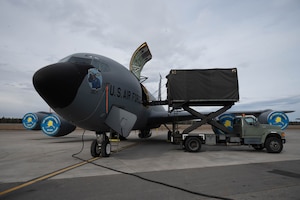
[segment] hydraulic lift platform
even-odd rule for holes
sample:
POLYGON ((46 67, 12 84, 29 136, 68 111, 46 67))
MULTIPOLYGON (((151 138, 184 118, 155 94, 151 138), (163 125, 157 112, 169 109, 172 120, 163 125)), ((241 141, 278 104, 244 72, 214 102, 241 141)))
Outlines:
POLYGON ((152 105, 168 105, 169 109, 169 112, 175 112, 179 109, 183 109, 192 115, 194 119, 200 119, 200 120, 188 127, 181 133, 178 130, 178 125, 174 120, 172 128, 169 132, 169 138, 172 143, 178 144, 182 144, 187 151, 194 152, 201 150, 201 145, 205 139, 205 135, 201 133, 193 134, 190 132, 205 124, 209 124, 227 134, 232 132, 222 124, 215 120, 218 116, 222 114, 232 107, 239 99, 238 81, 236 68, 231 68, 229 69, 203 69, 181 70, 171 70, 167 78, 168 79, 167 86, 167 101, 161 101, 151 102, 152 105), (222 108, 217 109, 216 111, 204 114, 191 107, 203 107, 205 106, 217 106, 222 108))

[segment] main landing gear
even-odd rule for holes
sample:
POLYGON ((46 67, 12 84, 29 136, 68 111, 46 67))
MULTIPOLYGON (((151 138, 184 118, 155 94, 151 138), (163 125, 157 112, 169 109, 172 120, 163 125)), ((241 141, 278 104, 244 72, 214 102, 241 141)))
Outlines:
POLYGON ((94 157, 99 157, 101 154, 101 157, 109 157, 111 153, 111 145, 108 136, 107 137, 106 133, 100 132, 96 132, 97 139, 93 140, 92 144, 91 145, 91 155, 94 157))
POLYGON ((150 129, 145 129, 147 130, 141 130, 139 134, 138 135, 139 138, 143 139, 150 138, 152 134, 152 133, 150 129))

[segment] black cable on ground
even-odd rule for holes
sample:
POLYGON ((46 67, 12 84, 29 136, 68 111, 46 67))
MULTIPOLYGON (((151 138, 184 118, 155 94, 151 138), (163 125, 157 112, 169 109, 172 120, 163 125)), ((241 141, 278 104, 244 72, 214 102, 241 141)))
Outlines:
POLYGON ((231 200, 233 199, 222 197, 216 196, 198 192, 192 191, 181 187, 175 186, 165 183, 153 180, 146 178, 143 177, 133 173, 130 173, 122 171, 115 169, 102 165, 95 163, 93 162, 95 161, 89 161, 81 158, 76 155, 80 154, 83 150, 84 146, 84 138, 85 130, 82 135, 82 147, 80 151, 72 155, 72 157, 88 163, 90 163, 96 166, 103 168, 119 173, 126 175, 135 177, 145 181, 161 185, 171 188, 179 190, 192 194, 204 197, 212 198, 216 199, 225 200, 231 200))
POLYGON ((84 135, 86 130, 84 130, 82 134, 81 140, 82 144, 81 150, 78 152, 73 154, 72 157, 78 159, 80 159, 75 155, 78 155, 83 151, 84 147, 84 135))

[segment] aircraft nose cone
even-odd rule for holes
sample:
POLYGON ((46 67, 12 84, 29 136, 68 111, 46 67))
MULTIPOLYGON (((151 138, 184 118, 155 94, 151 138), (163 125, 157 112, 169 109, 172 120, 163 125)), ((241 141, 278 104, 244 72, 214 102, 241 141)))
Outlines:
POLYGON ((71 63, 56 63, 42 68, 35 73, 33 77, 33 84, 36 90, 43 99, 47 102, 50 107, 55 108, 63 108, 67 106, 72 103, 77 93, 78 89, 88 72, 88 69, 92 67, 89 65, 83 65, 71 63))

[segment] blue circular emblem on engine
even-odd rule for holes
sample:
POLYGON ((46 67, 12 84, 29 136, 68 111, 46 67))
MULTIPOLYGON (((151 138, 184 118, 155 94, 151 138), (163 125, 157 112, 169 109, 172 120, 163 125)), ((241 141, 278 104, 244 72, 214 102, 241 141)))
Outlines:
POLYGON ((235 118, 235 115, 231 114, 224 114, 220 116, 219 115, 219 120, 221 123, 222 124, 231 131, 233 130, 233 122, 235 118))
MULTIPOLYGON (((226 127, 229 131, 232 131, 233 129, 233 122, 235 118, 235 115, 233 114, 222 114, 224 115, 220 115, 217 119, 220 123, 226 127)), ((225 134, 224 132, 219 129, 218 129, 213 126, 212 127, 212 128, 215 134, 225 134)))
POLYGON ((30 130, 35 128, 37 124, 38 120, 38 118, 36 114, 32 113, 27 113, 27 115, 26 113, 22 119, 22 123, 25 128, 30 130))
POLYGON ((50 136, 55 136, 56 134, 59 130, 61 123, 59 118, 55 115, 51 114, 44 118, 41 124, 42 131, 47 135, 50 136))
POLYGON ((268 117, 268 122, 270 125, 274 125, 278 126, 283 130, 287 127, 289 123, 289 119, 287 115, 283 112, 272 112, 268 117))

